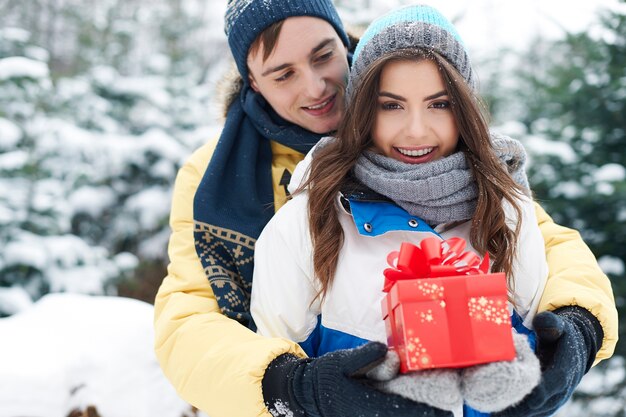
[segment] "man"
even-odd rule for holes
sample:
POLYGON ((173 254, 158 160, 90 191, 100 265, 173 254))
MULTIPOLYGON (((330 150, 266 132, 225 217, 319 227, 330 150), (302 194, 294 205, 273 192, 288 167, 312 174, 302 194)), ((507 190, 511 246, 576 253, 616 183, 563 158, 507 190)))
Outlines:
MULTIPOLYGON (((282 339, 265 339, 253 333, 249 312, 249 294, 252 277, 254 243, 265 224, 286 200, 286 185, 297 162, 325 134, 334 130, 343 115, 343 96, 348 70, 349 40, 330 0, 231 0, 227 9, 225 30, 242 82, 237 96, 231 104, 219 142, 209 142, 193 154, 177 176, 171 215, 170 264, 155 303, 156 352, 164 372, 184 399, 213 417, 285 415, 338 416, 342 415, 429 416, 446 415, 443 411, 375 391, 362 381, 362 372, 384 358, 386 347, 373 343, 354 350, 307 360, 298 345, 282 339)), ((610 284, 576 232, 558 226, 538 207, 538 213, 551 274, 539 310, 557 310, 556 314, 544 313, 535 325, 539 341, 538 354, 545 365, 544 382, 516 408, 504 411, 502 415, 538 416, 552 414, 569 396, 592 362, 611 356, 616 340, 617 318, 610 284), (568 379, 561 375, 560 359, 573 354, 581 356, 580 364, 568 379)))

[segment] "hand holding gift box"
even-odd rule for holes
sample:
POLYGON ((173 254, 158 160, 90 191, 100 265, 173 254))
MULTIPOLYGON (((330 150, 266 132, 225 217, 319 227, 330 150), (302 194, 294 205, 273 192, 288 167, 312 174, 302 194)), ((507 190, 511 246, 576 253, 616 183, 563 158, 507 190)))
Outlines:
POLYGON ((488 255, 483 259, 471 252, 464 252, 466 244, 462 238, 452 238, 444 241, 434 237, 425 239, 417 246, 403 242, 399 252, 391 252, 388 257, 389 268, 384 271, 386 295, 382 302, 383 315, 386 325, 389 347, 397 352, 401 361, 401 373, 422 369, 468 366, 495 361, 511 360, 515 357, 507 299, 506 279, 503 273, 488 273, 489 261, 488 255))

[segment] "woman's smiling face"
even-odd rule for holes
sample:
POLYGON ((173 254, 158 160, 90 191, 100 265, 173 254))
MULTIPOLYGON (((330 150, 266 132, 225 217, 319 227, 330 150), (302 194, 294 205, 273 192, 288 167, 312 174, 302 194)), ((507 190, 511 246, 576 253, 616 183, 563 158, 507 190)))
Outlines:
POLYGON ((402 60, 387 63, 381 73, 379 84, 377 105, 374 126, 372 130, 372 140, 377 151, 386 156, 406 163, 417 164, 437 160, 450 155, 456 150, 459 138, 457 123, 451 110, 451 105, 444 82, 435 63, 429 60, 414 61, 402 60))

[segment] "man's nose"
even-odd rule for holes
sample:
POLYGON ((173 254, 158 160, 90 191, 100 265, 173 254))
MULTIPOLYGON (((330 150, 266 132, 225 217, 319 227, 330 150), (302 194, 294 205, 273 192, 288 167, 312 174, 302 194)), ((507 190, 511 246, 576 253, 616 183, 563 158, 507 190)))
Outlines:
POLYGON ((323 98, 325 92, 326 86, 326 82, 324 77, 317 71, 312 70, 307 72, 307 75, 304 80, 306 82, 305 89, 308 96, 313 99, 319 99, 323 98))

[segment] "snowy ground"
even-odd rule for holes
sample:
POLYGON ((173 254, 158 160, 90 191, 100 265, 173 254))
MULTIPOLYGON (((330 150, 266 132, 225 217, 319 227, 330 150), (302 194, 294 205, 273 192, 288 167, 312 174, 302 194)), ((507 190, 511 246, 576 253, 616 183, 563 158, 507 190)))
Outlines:
POLYGON ((0 417, 30 416, 35 417, 64 417, 73 409, 84 409, 89 405, 94 405, 102 417, 180 417, 189 412, 191 408, 178 398, 174 390, 162 374, 153 351, 152 305, 135 300, 117 297, 88 296, 73 294, 49 294, 21 313, 0 320, 0 333, 2 341, 0 347, 0 417))
MULTIPOLYGON (((179 398, 162 374, 153 351, 152 306, 140 301, 118 297, 90 296, 74 294, 50 294, 18 314, 0 320, 0 417, 65 417, 74 409, 84 410, 89 405, 95 406, 101 417, 163 417, 206 416, 202 413, 192 414, 191 408, 179 398)), ((582 381, 579 391, 591 396, 610 391, 614 386, 623 382, 626 377, 623 358, 612 359, 606 370, 593 369, 582 381)), ((591 401, 568 404, 556 415, 561 417, 582 416, 600 417, 617 415, 623 403, 617 398, 600 398, 591 401)))

